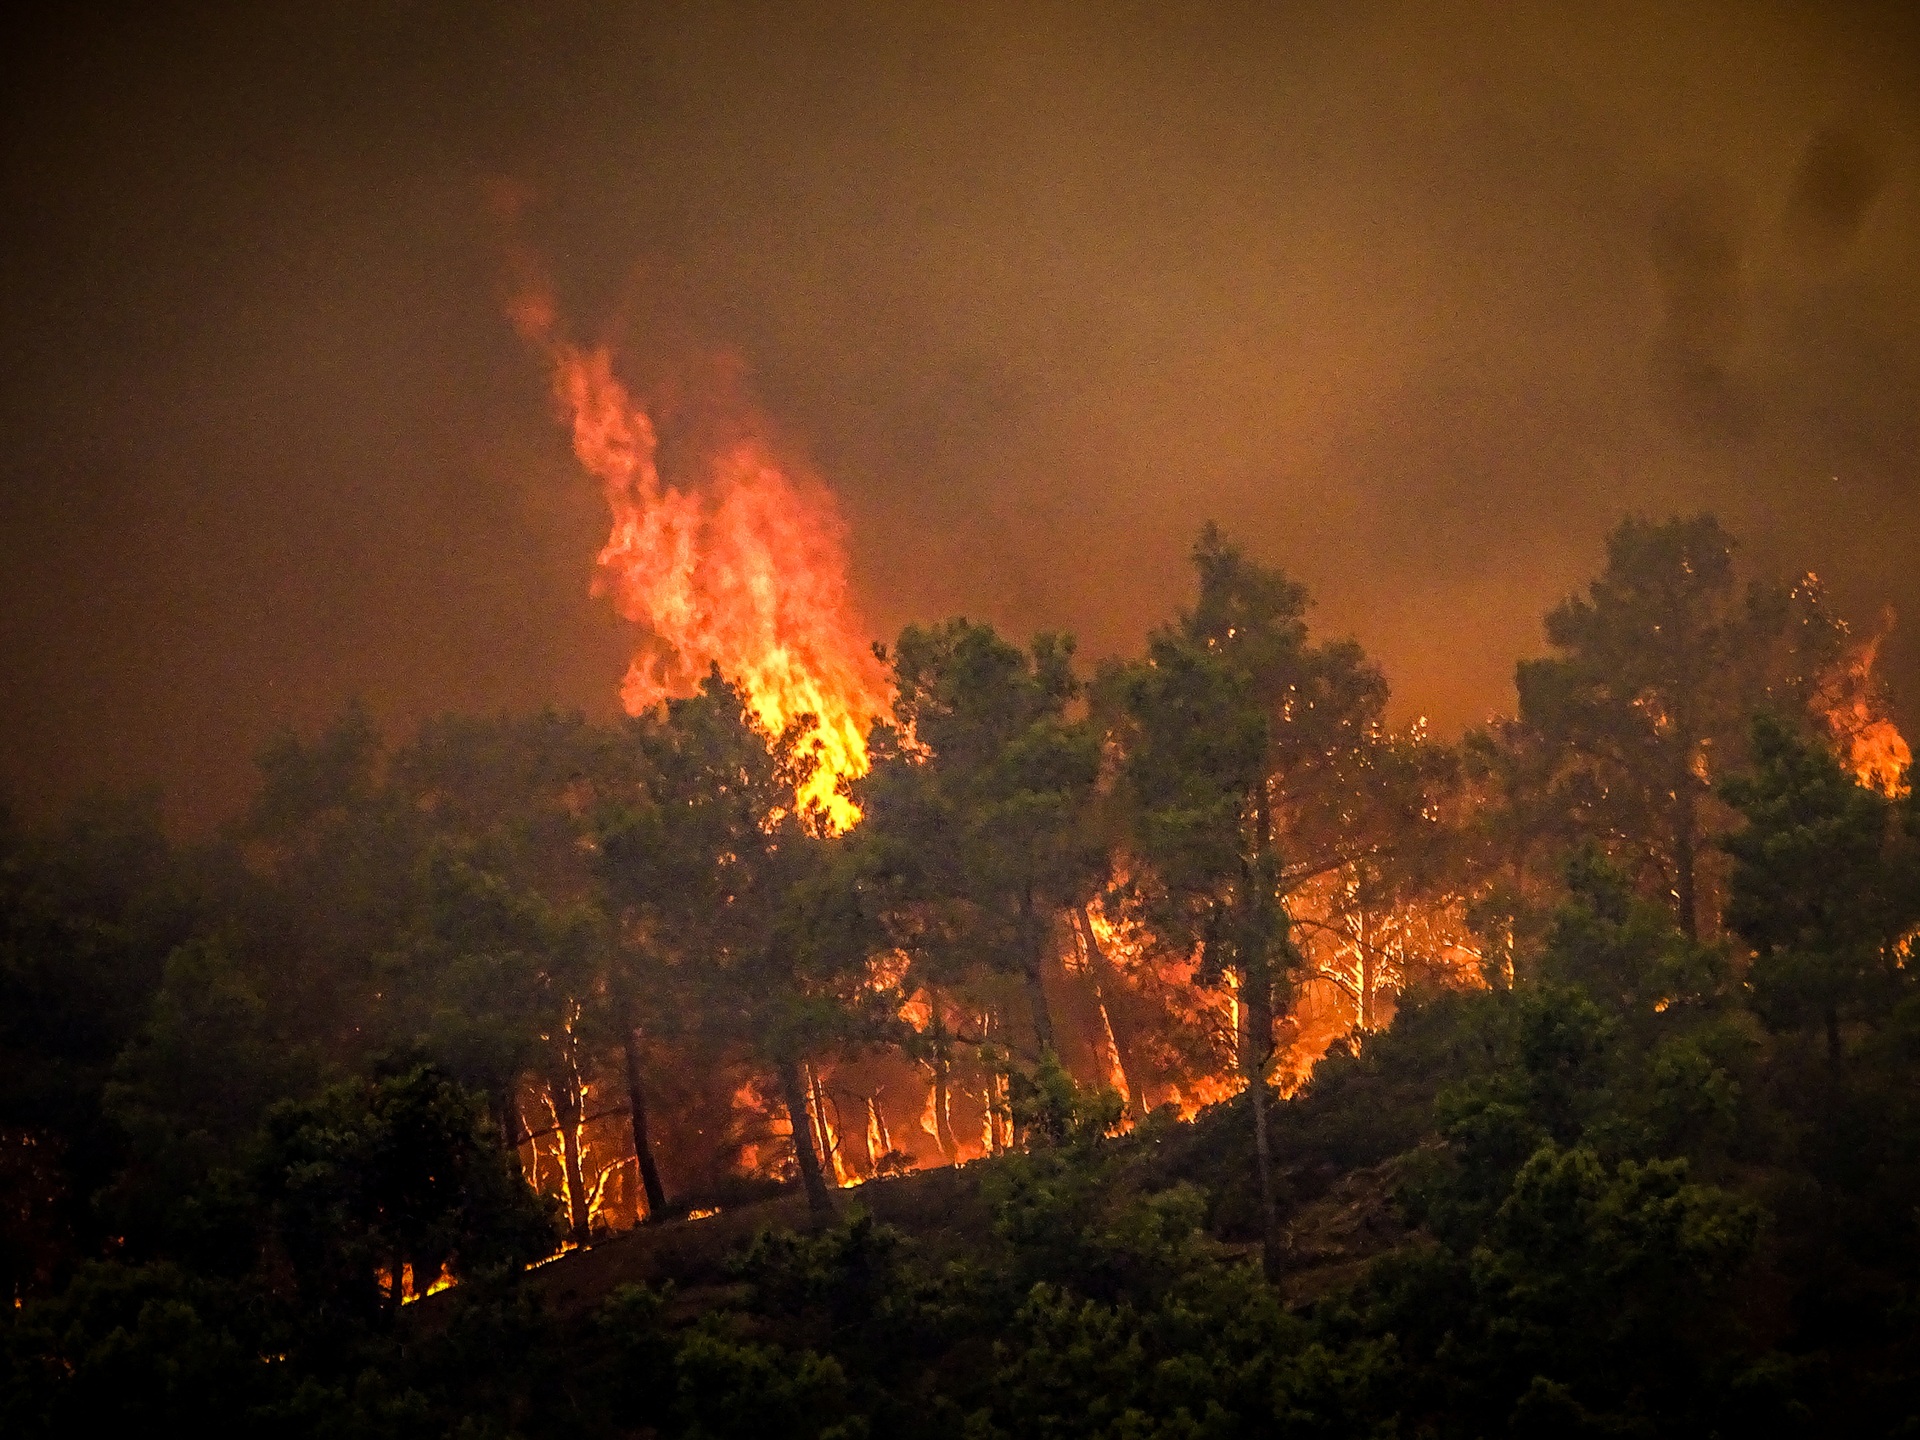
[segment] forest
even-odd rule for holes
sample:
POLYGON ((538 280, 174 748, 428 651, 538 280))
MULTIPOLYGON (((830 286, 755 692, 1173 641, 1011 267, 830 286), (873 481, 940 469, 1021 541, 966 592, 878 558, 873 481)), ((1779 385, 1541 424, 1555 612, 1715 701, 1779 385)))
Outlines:
POLYGON ((909 627, 881 651, 892 705, 866 738, 867 767, 822 798, 823 742, 806 714, 769 734, 727 673, 634 717, 453 716, 389 738, 362 709, 265 749, 248 811, 211 836, 168 836, 152 796, 100 796, 53 824, 0 820, 0 1430, 19 1437, 184 1426, 219 1435, 1208 1440, 1249 1437, 1920 1435, 1920 813, 1869 635, 1847 627, 1812 577, 1750 576, 1714 517, 1623 520, 1594 579, 1546 615, 1541 655, 1517 666, 1517 709, 1453 740, 1389 722, 1387 679, 1357 644, 1312 631, 1306 589, 1208 526, 1192 548, 1192 601, 1131 656, 1086 666, 1064 634, 1018 643, 966 618, 909 627))

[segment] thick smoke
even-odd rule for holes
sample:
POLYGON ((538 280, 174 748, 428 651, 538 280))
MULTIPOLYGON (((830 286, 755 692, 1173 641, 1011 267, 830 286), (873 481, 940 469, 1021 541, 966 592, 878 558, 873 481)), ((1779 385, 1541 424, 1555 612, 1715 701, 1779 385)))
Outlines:
POLYGON ((1886 156, 1859 131, 1831 125, 1814 133, 1807 146, 1782 218, 1787 239, 1808 264, 1831 265, 1843 260, 1892 175, 1886 156))
POLYGON ((611 708, 628 636, 586 592, 604 533, 600 499, 551 427, 542 374, 497 315, 497 233, 478 198, 489 175, 529 181, 528 220, 569 315, 613 322, 640 391, 718 348, 740 353, 750 394, 840 497, 860 607, 883 639, 903 621, 965 612, 1015 631, 1072 629, 1089 657, 1131 649, 1186 598, 1185 550, 1207 517, 1311 586, 1320 630, 1353 633, 1386 667, 1398 717, 1427 713, 1443 732, 1509 706, 1514 658, 1540 647, 1539 615, 1596 569, 1605 532, 1623 514, 1717 510, 1761 571, 1817 570, 1847 614, 1903 613, 1882 658, 1908 710, 1920 696, 1920 579, 1898 538, 1920 528, 1920 276, 1920 51, 1911 7, 1706 5, 1494 12, 1483 6, 1215 7, 1185 13, 1047 5, 634 8, 570 0, 559 4, 364 8, 54 15, 7 38, 0 264, 11 307, 0 370, 1 698, 9 783, 40 806, 98 782, 165 781, 183 818, 214 819, 246 795, 250 755, 275 724, 314 725, 358 692, 395 728, 444 709, 611 708))

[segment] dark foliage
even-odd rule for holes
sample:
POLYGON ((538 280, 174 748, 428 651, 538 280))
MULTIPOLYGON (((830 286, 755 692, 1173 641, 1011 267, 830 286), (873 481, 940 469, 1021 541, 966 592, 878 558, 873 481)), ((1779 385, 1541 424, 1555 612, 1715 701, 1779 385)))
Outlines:
MULTIPOLYGON (((1621 527, 1600 581, 1549 619, 1554 656, 1522 670, 1522 718, 1463 747, 1407 758, 1377 736, 1385 686, 1355 646, 1307 640, 1305 591, 1208 532, 1196 552, 1201 604, 1083 693, 1061 639, 1022 650, 967 622, 907 633, 896 657, 902 701, 858 793, 872 824, 838 837, 790 802, 811 761, 805 725, 768 737, 722 677, 657 715, 605 730, 565 717, 442 723, 391 753, 358 711, 318 741, 274 746, 257 807, 220 842, 190 853, 166 842, 143 809, 106 806, 42 835, 0 823, 0 1265, 0 1431, 11 1437, 195 1429, 220 1435, 1053 1439, 1920 1434, 1920 804, 1858 782, 1804 703, 1841 634, 1804 591, 1737 590, 1726 535, 1705 519, 1621 527), (596 1235, 574 1151, 563 1218, 519 1174, 525 1093, 562 1114, 616 1087, 643 1161, 650 1094, 774 1086, 817 1211, 805 1231, 767 1226, 692 1283, 574 1292, 527 1279, 529 1263, 596 1235), (972 1044, 1004 1087, 1014 1146, 943 1178, 949 1209, 834 1203, 808 1133, 814 1058, 897 1046, 944 1085, 962 1038, 909 1031, 887 974, 933 991, 991 979, 1025 1014, 1017 1045, 972 1044), (1236 985, 1248 1090, 1190 1121, 1074 1080, 1053 1043, 1041 948, 1105 894, 1194 955, 1194 987, 1236 985), (1363 1022, 1283 1099, 1269 1053, 1308 974, 1290 907, 1300 886, 1343 865, 1380 893, 1465 896, 1484 929, 1486 987, 1438 986, 1407 970, 1390 1026, 1363 1022)), ((661 1166, 645 1179, 648 1220, 669 1214, 661 1166)), ((777 1182, 730 1176, 744 1206, 777 1182)))

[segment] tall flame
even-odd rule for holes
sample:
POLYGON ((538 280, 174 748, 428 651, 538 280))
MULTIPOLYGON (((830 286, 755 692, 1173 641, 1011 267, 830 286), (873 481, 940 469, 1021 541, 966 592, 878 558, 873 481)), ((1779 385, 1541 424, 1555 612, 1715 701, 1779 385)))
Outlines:
POLYGON ((1896 798, 1907 793, 1913 758, 1910 746, 1887 713, 1876 668, 1881 641, 1892 620, 1889 613, 1880 632, 1852 647, 1819 681, 1814 698, 1814 708, 1826 724, 1842 760, 1861 785, 1896 798))
POLYGON ((844 525, 831 491, 782 462, 761 438, 734 439, 694 459, 686 485, 662 481, 654 421, 616 375, 609 347, 584 348, 563 336, 551 298, 531 288, 511 302, 508 312, 522 336, 549 358, 554 392, 581 464, 599 480, 612 520, 593 590, 647 633, 620 685, 627 713, 639 715, 670 696, 690 694, 713 664, 740 687, 758 720, 775 735, 803 716, 813 716, 820 765, 796 798, 824 809, 830 827, 843 831, 859 819, 859 810, 838 788, 841 779, 865 773, 867 728, 886 706, 884 675, 862 637, 849 594, 844 525))

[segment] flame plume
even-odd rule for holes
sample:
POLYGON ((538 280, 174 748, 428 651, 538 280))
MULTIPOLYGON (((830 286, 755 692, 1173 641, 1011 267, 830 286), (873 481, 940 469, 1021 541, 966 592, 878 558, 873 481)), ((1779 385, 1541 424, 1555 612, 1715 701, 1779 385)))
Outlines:
POLYGON ((1909 744, 1887 713, 1883 683, 1876 670, 1881 644, 1893 621, 1890 610, 1883 618, 1880 631, 1852 646, 1818 679, 1811 708, 1824 722, 1840 759, 1860 785, 1896 799, 1908 794, 1913 757, 1909 744))
POLYGON ((741 688, 760 724, 776 735, 804 716, 812 716, 820 766, 798 791, 799 804, 821 806, 831 829, 845 830, 860 813, 838 786, 867 769, 866 732, 887 704, 883 673, 862 636, 849 594, 844 525, 831 491, 783 462, 759 438, 734 439, 695 459, 688 484, 668 483, 660 473, 654 420, 616 375, 608 346, 585 348, 564 337, 550 296, 530 288, 508 305, 515 327, 552 365, 554 395, 581 465, 599 480, 612 520, 593 590, 646 632, 620 687, 624 709, 637 716, 671 696, 691 694, 713 664, 741 688))

